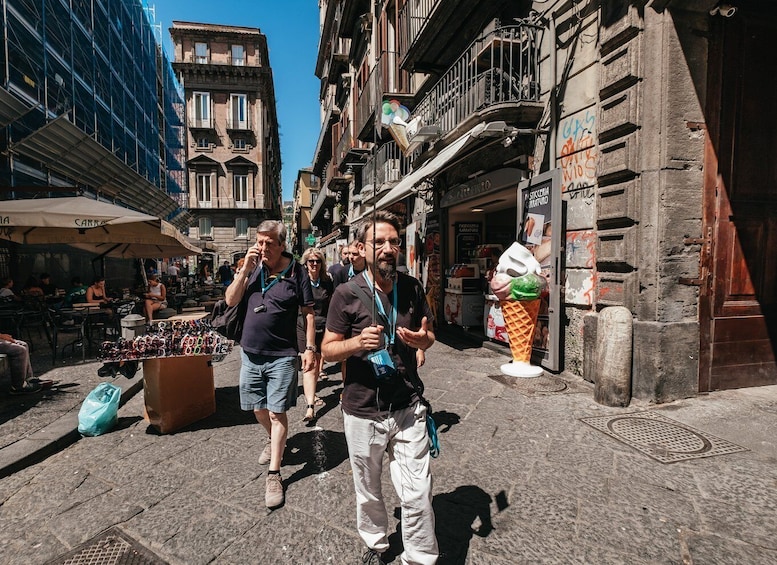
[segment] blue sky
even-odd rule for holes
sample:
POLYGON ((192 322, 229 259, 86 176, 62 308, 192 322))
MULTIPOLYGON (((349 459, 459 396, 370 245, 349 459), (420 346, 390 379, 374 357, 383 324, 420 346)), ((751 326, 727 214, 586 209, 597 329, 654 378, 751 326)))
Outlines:
POLYGON ((173 20, 257 27, 267 38, 274 81, 278 117, 282 160, 282 181, 284 200, 291 200, 298 169, 311 165, 320 127, 318 94, 320 83, 314 74, 318 46, 319 30, 318 3, 314 0, 185 0, 146 0, 155 10, 157 24, 161 23, 163 43, 172 59, 172 47, 169 32, 173 20))

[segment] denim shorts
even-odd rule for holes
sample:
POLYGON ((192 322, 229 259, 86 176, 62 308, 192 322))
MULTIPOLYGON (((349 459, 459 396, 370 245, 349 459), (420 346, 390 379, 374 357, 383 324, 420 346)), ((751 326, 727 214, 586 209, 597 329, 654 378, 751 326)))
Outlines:
POLYGON ((248 353, 241 349, 242 362, 239 385, 241 408, 245 410, 258 410, 265 409, 277 413, 283 413, 296 405, 298 385, 298 356, 278 357, 248 353))

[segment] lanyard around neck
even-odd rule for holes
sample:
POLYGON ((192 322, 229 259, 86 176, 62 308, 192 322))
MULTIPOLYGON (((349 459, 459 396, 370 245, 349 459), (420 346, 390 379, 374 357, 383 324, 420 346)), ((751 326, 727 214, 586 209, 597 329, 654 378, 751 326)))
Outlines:
POLYGON ((365 269, 362 274, 374 296, 377 309, 380 314, 388 326, 386 333, 388 339, 389 345, 394 345, 397 319, 397 295, 396 282, 393 283, 392 290, 392 315, 390 319, 386 313, 381 299, 378 297, 372 282, 367 274, 367 269, 365 269))
POLYGON ((349 265, 348 276, 349 280, 355 276, 354 267, 353 269, 353 264, 351 264, 349 265))
POLYGON ((283 279, 290 269, 292 265, 293 261, 290 261, 284 270, 277 276, 273 279, 265 287, 265 271, 263 266, 260 272, 260 283, 262 295, 264 295, 271 288, 280 280, 283 279))

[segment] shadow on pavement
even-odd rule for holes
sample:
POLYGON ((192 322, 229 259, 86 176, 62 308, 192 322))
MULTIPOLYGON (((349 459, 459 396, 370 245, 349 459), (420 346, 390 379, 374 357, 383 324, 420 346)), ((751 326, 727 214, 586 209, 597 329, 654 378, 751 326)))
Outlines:
POLYGON ((349 457, 344 433, 329 430, 315 429, 310 431, 300 432, 290 437, 287 441, 284 459, 284 465, 294 466, 299 465, 305 465, 284 480, 284 485, 288 486, 307 477, 315 475, 334 469, 349 457))
POLYGON ((436 535, 438 540, 440 555, 438 565, 461 565, 465 564, 470 542, 473 535, 485 538, 490 534, 493 529, 490 506, 492 501, 491 496, 477 486, 466 485, 457 487, 453 492, 435 495, 433 499, 433 504, 436 520, 436 535))

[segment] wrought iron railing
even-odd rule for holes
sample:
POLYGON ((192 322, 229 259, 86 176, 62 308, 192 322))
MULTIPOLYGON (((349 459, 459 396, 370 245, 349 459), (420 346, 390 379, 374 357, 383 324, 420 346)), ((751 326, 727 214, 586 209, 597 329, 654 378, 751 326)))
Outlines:
POLYGON ((499 28, 474 41, 440 79, 413 111, 414 118, 420 116, 423 125, 434 124, 440 126, 443 136, 451 131, 473 114, 490 106, 523 102, 540 102, 539 49, 541 27, 529 23, 499 28))
POLYGON ((399 29, 406 30, 406 36, 403 38, 406 43, 406 48, 403 53, 412 46, 418 36, 426 23, 437 8, 444 0, 415 0, 406 2, 399 15, 399 29))
POLYGON ((377 108, 378 102, 379 83, 381 74, 380 67, 380 61, 379 59, 371 70, 366 82, 358 96, 356 107, 356 113, 354 122, 357 135, 361 134, 373 115, 377 108))
POLYGON ((410 164, 411 160, 405 156, 395 142, 391 141, 380 146, 375 154, 368 159, 365 165, 362 169, 362 185, 373 185, 375 188, 375 192, 380 192, 383 187, 397 182, 403 177, 410 172, 411 168, 410 164))

